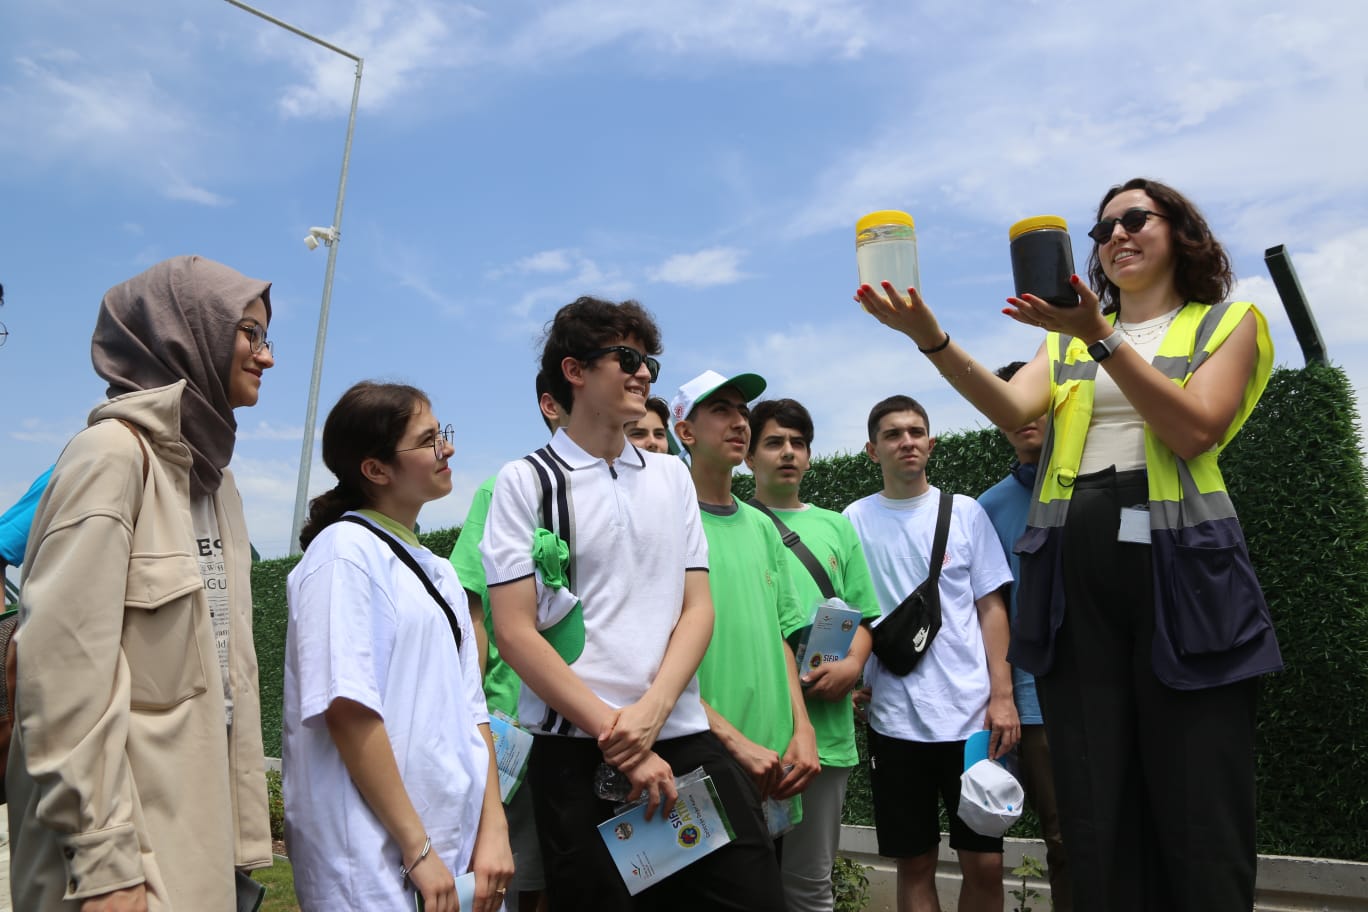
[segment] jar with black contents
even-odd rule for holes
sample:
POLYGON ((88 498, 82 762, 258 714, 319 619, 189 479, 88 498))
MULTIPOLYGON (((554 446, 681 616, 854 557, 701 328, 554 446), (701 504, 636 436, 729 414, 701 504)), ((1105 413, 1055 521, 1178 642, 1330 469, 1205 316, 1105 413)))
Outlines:
POLYGON ((1065 218, 1052 215, 1042 215, 1021 220, 1012 225, 1009 231, 1010 253, 1016 296, 1030 293, 1058 307, 1076 307, 1079 298, 1069 282, 1074 270, 1071 244, 1065 218))

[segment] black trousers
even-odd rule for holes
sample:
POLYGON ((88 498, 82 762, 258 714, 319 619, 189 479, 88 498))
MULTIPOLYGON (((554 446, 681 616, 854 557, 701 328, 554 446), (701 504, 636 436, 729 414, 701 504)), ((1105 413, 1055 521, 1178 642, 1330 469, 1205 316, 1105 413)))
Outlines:
POLYGON ((733 841, 634 897, 627 890, 596 827, 613 815, 613 803, 598 799, 593 790, 593 776, 603 757, 594 739, 537 736, 530 756, 528 776, 531 784, 550 907, 554 911, 614 912, 632 910, 781 912, 785 909, 779 864, 762 815, 758 791, 751 780, 710 732, 657 742, 654 749, 679 776, 701 766, 711 777, 736 836, 733 841))
POLYGON ((1255 844, 1254 732, 1257 682, 1253 680, 1197 691, 1178 691, 1161 684, 1152 671, 1151 650, 1155 622, 1150 546, 1117 542, 1120 508, 1148 502, 1144 472, 1115 473, 1110 470, 1077 480, 1062 540, 1066 611, 1051 672, 1037 680, 1053 761, 1061 827, 1075 887, 1075 907, 1082 912, 1248 912, 1253 905, 1256 858, 1255 844))

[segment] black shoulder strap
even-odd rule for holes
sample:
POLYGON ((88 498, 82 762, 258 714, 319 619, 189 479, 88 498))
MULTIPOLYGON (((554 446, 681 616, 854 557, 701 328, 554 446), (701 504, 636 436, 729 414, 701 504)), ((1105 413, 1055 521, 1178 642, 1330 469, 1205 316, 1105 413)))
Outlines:
POLYGON ((909 603, 924 586, 933 592, 937 592, 938 582, 944 560, 944 555, 948 540, 948 535, 953 506, 953 495, 942 490, 939 501, 937 522, 929 564, 927 579, 911 591, 897 607, 900 608, 909 603))
POLYGON ((930 562, 929 577, 933 584, 937 583, 943 564, 953 506, 953 494, 942 491, 940 496, 937 519, 937 523, 930 562))
POLYGON ((828 574, 818 558, 802 541, 799 535, 788 527, 772 510, 753 496, 747 503, 767 516, 774 524, 785 546, 789 548, 805 567, 814 580, 825 599, 836 598, 836 592, 828 574))
POLYGON ((361 526, 369 530, 388 545, 395 554, 420 580, 430 595, 444 611, 452 631, 458 650, 462 644, 462 636, 459 623, 454 611, 409 551, 401 544, 388 534, 365 520, 353 515, 345 515, 341 519, 361 526))

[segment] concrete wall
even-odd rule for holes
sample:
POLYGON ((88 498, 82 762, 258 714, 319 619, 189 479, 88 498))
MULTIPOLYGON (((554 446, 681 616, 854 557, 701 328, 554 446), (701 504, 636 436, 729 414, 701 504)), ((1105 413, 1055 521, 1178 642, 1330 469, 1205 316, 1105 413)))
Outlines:
MULTIPOLYGON (((1255 909, 1261 912, 1368 912, 1368 864, 1333 860, 1260 855, 1258 861, 1255 909)), ((891 860, 877 856, 877 844, 872 827, 842 827, 841 854, 869 867, 870 893, 869 912, 895 912, 895 870, 891 860)), ((1044 843, 1038 840, 1008 839, 1004 847, 1005 899, 1004 912, 1014 912, 1018 902, 1009 890, 1020 889, 1020 879, 1011 877, 1009 871, 1021 863, 1023 855, 1031 855, 1043 863, 1045 855, 1044 843)), ((943 835, 937 874, 938 891, 943 910, 955 909, 958 900, 960 877, 956 857, 943 835)), ((1029 901, 1033 912, 1049 912, 1049 884, 1044 881, 1030 881, 1027 887, 1037 891, 1040 898, 1029 901)))

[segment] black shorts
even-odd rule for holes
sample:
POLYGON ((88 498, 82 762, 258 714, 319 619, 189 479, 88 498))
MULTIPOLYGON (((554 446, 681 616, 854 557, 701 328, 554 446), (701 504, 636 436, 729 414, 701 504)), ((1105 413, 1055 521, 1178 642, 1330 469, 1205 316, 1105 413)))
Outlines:
POLYGON ((944 802, 949 819, 950 846, 957 851, 999 853, 1003 851, 1003 838, 985 836, 973 831, 957 816, 963 768, 964 742, 913 742, 881 735, 871 728, 868 735, 873 803, 879 854, 886 857, 903 858, 918 856, 935 849, 941 839, 937 798, 944 802))

